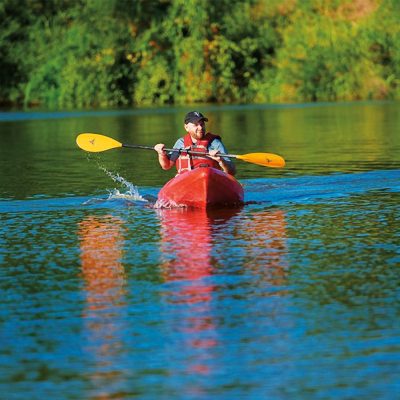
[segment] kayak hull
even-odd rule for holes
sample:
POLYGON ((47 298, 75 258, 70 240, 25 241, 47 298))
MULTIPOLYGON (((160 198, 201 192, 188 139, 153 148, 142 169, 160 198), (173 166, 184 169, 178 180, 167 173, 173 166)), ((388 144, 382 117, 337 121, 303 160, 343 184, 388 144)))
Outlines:
POLYGON ((162 207, 180 207, 203 208, 203 209, 221 207, 234 207, 243 205, 244 194, 243 189, 239 182, 232 176, 214 168, 208 167, 203 168, 198 168, 178 175, 166 183, 159 193, 157 204, 162 207))

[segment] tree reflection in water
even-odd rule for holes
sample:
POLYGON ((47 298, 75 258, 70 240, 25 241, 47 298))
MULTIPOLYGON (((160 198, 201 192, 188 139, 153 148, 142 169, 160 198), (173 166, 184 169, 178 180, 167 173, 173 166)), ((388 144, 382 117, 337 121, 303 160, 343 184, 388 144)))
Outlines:
POLYGON ((242 226, 241 239, 249 245, 246 248, 246 255, 247 261, 245 264, 246 269, 252 270, 257 276, 260 282, 267 282, 276 287, 285 285, 287 279, 288 269, 285 214, 283 210, 265 210, 253 214, 243 222, 242 226))
POLYGON ((79 223, 78 233, 80 240, 80 252, 82 273, 84 281, 84 292, 86 296, 86 301, 83 316, 85 323, 86 346, 84 350, 89 353, 93 360, 90 364, 92 368, 87 372, 93 392, 92 398, 108 399, 113 397, 113 392, 124 378, 122 369, 119 361, 123 350, 123 343, 121 335, 126 328, 123 317, 126 311, 125 291, 126 281, 124 268, 121 262, 124 242, 123 233, 123 220, 110 215, 99 216, 90 216, 79 223))

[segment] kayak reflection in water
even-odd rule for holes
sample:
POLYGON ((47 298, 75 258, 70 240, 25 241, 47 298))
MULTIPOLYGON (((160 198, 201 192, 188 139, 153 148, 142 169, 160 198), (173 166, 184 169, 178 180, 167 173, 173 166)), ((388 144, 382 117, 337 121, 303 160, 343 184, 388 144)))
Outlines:
MULTIPOLYGON (((213 369, 218 352, 219 338, 218 327, 213 303, 215 287, 213 281, 214 268, 218 266, 219 260, 212 255, 214 244, 213 236, 226 229, 226 225, 231 218, 238 214, 239 210, 220 210, 215 212, 203 210, 163 209, 157 211, 161 224, 160 236, 161 266, 162 275, 165 281, 169 283, 165 288, 164 297, 170 305, 171 315, 169 319, 171 334, 179 336, 181 354, 186 356, 185 365, 188 373, 198 375, 209 375, 215 373, 213 369), (198 247, 201 242, 201 249, 194 251, 198 247)), ((172 367, 172 373, 178 372, 172 367)))
POLYGON ((158 154, 158 159, 160 164, 163 169, 167 170, 175 165, 179 174, 199 167, 213 167, 234 176, 236 170, 234 164, 230 158, 220 156, 219 154, 228 154, 227 150, 222 142, 221 137, 206 131, 205 122, 209 120, 204 115, 197 111, 192 111, 186 114, 184 121, 184 128, 187 133, 185 136, 177 140, 173 148, 179 150, 186 149, 200 153, 208 153, 208 155, 189 154, 176 151, 167 153, 164 144, 160 143, 154 146, 158 154))

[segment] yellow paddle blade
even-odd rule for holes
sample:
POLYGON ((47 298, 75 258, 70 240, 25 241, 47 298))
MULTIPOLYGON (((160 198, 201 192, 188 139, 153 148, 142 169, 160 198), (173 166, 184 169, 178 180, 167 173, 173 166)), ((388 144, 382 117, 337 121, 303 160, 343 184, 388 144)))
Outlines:
POLYGON ((236 158, 243 160, 243 161, 263 166, 271 167, 276 168, 285 167, 285 160, 280 156, 275 154, 267 153, 250 153, 248 154, 240 155, 236 155, 236 158))
POLYGON ((122 143, 119 142, 114 139, 100 134, 90 133, 82 133, 77 136, 76 141, 77 145, 82 149, 89 152, 100 152, 118 147, 122 147, 122 143))

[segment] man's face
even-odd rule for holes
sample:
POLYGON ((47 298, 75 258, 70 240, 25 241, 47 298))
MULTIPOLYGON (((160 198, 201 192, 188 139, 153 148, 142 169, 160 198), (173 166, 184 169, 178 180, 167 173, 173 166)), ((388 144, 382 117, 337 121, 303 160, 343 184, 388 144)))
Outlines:
POLYGON ((195 123, 191 122, 190 122, 184 125, 186 131, 190 134, 193 139, 197 140, 201 140, 204 136, 206 132, 205 127, 205 120, 201 120, 195 123))

